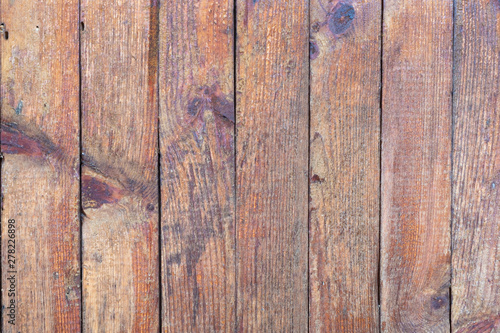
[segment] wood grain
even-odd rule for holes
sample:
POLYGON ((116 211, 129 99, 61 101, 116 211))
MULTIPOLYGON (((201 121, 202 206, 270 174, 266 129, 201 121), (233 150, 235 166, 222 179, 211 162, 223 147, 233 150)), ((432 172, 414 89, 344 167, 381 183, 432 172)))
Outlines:
POLYGON ((308 161, 308 1, 269 1, 237 0, 237 7, 237 114, 236 164, 237 184, 237 329, 241 332, 306 332, 308 325, 308 287, 307 256, 308 161))
POLYGON ((162 230, 162 327, 165 332, 235 332, 235 270, 234 225, 235 213, 234 166, 234 35, 233 2, 202 0, 188 1, 177 0, 162 4, 160 14, 160 118, 162 230))
POLYGON ((2 165, 2 272, 3 332, 75 332, 80 330, 79 213, 79 144, 78 119, 79 115, 78 42, 78 1, 49 0, 42 2, 19 0, 15 1, 1 1, 1 11, 3 30, 1 44, 1 88, 2 106, 1 129, 1 147, 4 158, 2 165), (7 223, 11 219, 15 219, 15 254, 12 253, 11 230, 7 223), (15 301, 16 313, 15 326, 9 322, 11 300, 15 301), (8 258, 9 254, 15 256, 15 266, 11 267, 8 258))
POLYGON ((453 5, 452 0, 405 1, 388 0, 384 2, 383 59, 382 139, 382 204, 381 245, 381 330, 385 332, 448 332, 450 328, 449 318, 450 256, 450 191, 451 117, 453 5))
POLYGON ((82 230, 83 244, 83 314, 84 330, 90 332, 156 332, 159 328, 158 176, 157 163, 158 112, 157 99, 158 41, 158 16, 159 6, 157 1, 81 0, 82 123, 82 203, 84 214, 82 230))
POLYGON ((313 0, 311 4, 311 20, 310 69, 311 73, 310 178, 310 332, 378 332, 378 280, 379 204, 380 169, 379 165, 380 115, 379 107, 380 65, 381 1, 372 1, 332 2, 313 0))
POLYGON ((467 1, 460 0, 456 2, 455 29, 454 121, 453 170, 453 209, 452 314, 452 332, 500 332, 500 326, 500 234, 500 195, 499 191, 500 179, 500 101, 499 97, 500 79, 500 3, 496 1, 481 0, 467 1))

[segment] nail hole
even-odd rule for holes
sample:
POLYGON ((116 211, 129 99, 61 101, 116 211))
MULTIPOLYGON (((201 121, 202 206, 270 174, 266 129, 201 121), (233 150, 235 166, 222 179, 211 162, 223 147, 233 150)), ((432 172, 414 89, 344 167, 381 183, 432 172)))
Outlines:
POLYGON ((80 27, 83 32, 85 29, 85 27, 84 22, 80 22, 80 27))
POLYGON ((4 36, 5 34, 5 39, 8 40, 9 38, 9 32, 7 31, 5 31, 4 36))

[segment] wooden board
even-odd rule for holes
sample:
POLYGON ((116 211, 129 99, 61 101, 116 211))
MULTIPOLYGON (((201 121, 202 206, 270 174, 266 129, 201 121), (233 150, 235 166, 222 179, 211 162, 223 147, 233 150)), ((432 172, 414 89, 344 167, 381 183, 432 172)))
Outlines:
POLYGON ((162 230, 162 327, 167 332, 235 332, 235 265, 234 230, 235 208, 234 167, 234 43, 233 2, 204 0, 187 1, 177 0, 162 4, 160 14, 160 118, 162 230))
POLYGON ((15 1, 2 1, 1 80, 2 115, 1 120, 1 147, 4 158, 2 165, 2 276, 3 332, 75 332, 80 330, 79 207, 79 129, 78 28, 78 0, 49 0, 42 2, 19 0, 15 1), (15 306, 15 324, 9 323, 12 318, 11 306, 15 306))
POLYGON ((159 328, 158 174, 157 165, 158 110, 157 102, 158 38, 158 15, 159 7, 157 1, 81 0, 82 119, 82 203, 84 214, 82 229, 83 245, 83 322, 85 331, 92 332, 144 331, 156 332, 159 328))
POLYGON ((311 20, 310 69, 311 73, 310 120, 310 196, 310 332, 378 332, 378 295, 379 187, 380 103, 379 99, 380 79, 380 66, 381 0, 351 2, 315 0, 311 1, 311 20))
POLYGON ((308 64, 308 1, 253 1, 237 0, 237 52, 236 121, 237 125, 236 152, 237 229, 237 326, 238 331, 273 332, 306 332, 308 325, 308 272, 307 268, 308 238, 308 64))
POLYGON ((452 328, 453 332, 500 332, 500 225, 500 101, 498 94, 500 87, 500 3, 496 1, 481 0, 467 1, 456 1, 455 30, 454 122, 453 151, 453 233, 452 328))
POLYGON ((381 330, 385 332, 448 332, 450 328, 449 318, 450 256, 450 191, 451 117, 453 4, 452 0, 410 1, 384 0, 382 123, 382 202, 381 241, 381 330))

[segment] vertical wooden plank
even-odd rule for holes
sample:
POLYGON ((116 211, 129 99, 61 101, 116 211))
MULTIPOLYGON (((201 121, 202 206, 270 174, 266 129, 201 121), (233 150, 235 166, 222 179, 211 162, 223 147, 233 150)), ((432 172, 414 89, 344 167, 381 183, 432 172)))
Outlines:
POLYGON ((387 332, 448 332, 450 328, 449 317, 450 257, 450 191, 451 117, 453 4, 451 0, 410 1, 384 0, 383 60, 382 145, 382 204, 381 245, 381 330, 387 332))
POLYGON ((380 97, 380 61, 381 1, 335 1, 313 0, 311 4, 310 41, 311 96, 310 185, 310 330, 314 332, 378 332, 378 321, 379 191, 380 97))
POLYGON ((78 0, 48 0, 41 2, 26 0, 13 1, 2 1, 1 8, 3 27, 1 46, 1 92, 2 98, 1 147, 4 158, 2 166, 2 305, 3 332, 75 332, 80 331, 79 207, 79 141, 78 0))
POLYGON ((84 330, 90 332, 156 332, 159 328, 158 178, 157 171, 157 130, 158 118, 157 95, 158 41, 158 2, 154 0, 129 1, 121 0, 82 0, 81 6, 82 110, 82 142, 83 156, 82 179, 82 204, 85 215, 82 226, 83 248, 83 310, 84 330))
POLYGON ((233 0, 198 0, 192 1, 176 0, 162 3, 160 13, 160 119, 162 230, 162 317, 163 329, 167 332, 234 332, 235 322, 235 274, 234 221, 235 217, 234 164, 234 111, 233 0))
POLYGON ((500 85, 500 5, 499 1, 479 0, 466 1, 458 0, 456 4, 455 27, 454 125, 453 156, 453 232, 452 331, 457 332, 498 332, 500 328, 500 224, 500 101, 499 97, 500 85))
POLYGON ((236 96, 237 122, 236 156, 237 192, 237 307, 238 329, 245 332, 306 332, 308 328, 308 271, 307 267, 308 247, 308 94, 308 11, 309 1, 237 0, 237 92, 236 96))

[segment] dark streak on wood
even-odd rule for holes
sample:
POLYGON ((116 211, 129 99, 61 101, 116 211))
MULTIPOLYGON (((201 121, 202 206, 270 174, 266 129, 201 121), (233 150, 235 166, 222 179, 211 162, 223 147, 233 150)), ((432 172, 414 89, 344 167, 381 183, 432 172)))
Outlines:
POLYGON ((50 154, 54 153, 57 149, 48 137, 45 135, 32 136, 28 135, 22 131, 16 123, 7 123, 1 122, 1 146, 3 154, 20 154, 35 157, 41 157, 46 158, 50 154))
POLYGON ((478 321, 471 321, 463 327, 457 330, 456 333, 493 333, 500 329, 500 315, 495 317, 485 318, 478 321))

